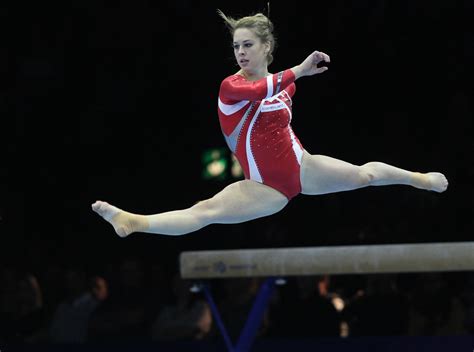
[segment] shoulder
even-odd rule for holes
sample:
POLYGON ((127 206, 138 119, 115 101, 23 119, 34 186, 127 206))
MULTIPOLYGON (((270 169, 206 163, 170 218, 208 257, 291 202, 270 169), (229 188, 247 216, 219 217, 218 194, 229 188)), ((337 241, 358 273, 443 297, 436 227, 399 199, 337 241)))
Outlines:
POLYGON ((224 78, 221 83, 221 87, 223 84, 237 82, 241 81, 245 81, 245 78, 242 76, 238 74, 233 74, 224 78))
POLYGON ((220 87, 220 91, 232 90, 233 87, 238 86, 240 82, 241 83, 246 81, 244 77, 238 74, 234 74, 224 78, 221 82, 220 87))

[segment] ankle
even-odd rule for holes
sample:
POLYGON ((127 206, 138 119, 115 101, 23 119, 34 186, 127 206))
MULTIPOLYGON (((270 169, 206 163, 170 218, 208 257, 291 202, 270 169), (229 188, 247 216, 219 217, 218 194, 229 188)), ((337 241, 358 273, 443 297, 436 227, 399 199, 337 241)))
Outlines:
POLYGON ((417 172, 413 172, 412 180, 413 186, 418 188, 425 189, 430 189, 431 185, 431 183, 428 176, 424 173, 417 172))
POLYGON ((142 215, 132 214, 130 214, 129 223, 132 231, 135 232, 146 232, 148 231, 150 227, 149 222, 146 216, 142 215))

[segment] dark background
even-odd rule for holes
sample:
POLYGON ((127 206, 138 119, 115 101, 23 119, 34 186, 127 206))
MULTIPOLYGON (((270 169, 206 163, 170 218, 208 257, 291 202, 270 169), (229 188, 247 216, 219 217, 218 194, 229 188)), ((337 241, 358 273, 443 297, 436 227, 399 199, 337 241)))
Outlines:
POLYGON ((182 237, 136 234, 122 240, 89 206, 98 198, 129 211, 147 214, 189 207, 198 200, 210 197, 233 180, 207 181, 201 178, 201 153, 209 147, 226 147, 217 118, 217 97, 220 81, 237 70, 230 44, 232 40, 216 12, 217 7, 234 18, 266 10, 266 1, 218 2, 220 1, 113 1, 17 2, 13 5, 2 5, 3 40, 1 53, 3 122, 1 127, 4 159, 0 170, 1 184, 0 261, 28 268, 56 264, 80 263, 96 268, 129 253, 176 268, 178 254, 184 250, 382 243, 404 243, 471 240, 473 231, 473 67, 473 1, 388 1, 272 2, 270 16, 274 22, 278 44, 271 73, 297 65, 313 50, 323 51, 331 56, 330 70, 324 74, 297 80, 292 127, 306 149, 313 154, 324 154, 356 164, 380 160, 412 171, 442 171, 451 183, 446 193, 438 194, 404 186, 376 187, 316 197, 299 195, 279 214, 243 224, 210 226, 182 237))

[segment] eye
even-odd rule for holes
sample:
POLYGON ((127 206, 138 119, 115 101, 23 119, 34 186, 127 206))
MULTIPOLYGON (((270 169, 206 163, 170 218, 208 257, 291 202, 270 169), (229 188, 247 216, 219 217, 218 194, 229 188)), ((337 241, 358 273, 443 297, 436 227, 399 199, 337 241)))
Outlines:
POLYGON ((247 43, 243 45, 248 48, 252 46, 252 44, 251 43, 247 43))
POLYGON ((239 46, 238 44, 233 44, 232 47, 234 50, 238 50, 239 46))

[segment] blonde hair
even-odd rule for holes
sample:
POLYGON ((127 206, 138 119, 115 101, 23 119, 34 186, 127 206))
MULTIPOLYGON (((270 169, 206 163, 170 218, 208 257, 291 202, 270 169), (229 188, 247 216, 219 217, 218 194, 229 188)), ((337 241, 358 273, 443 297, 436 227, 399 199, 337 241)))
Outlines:
POLYGON ((268 17, 261 13, 258 13, 250 16, 246 16, 238 19, 226 16, 222 11, 218 9, 217 12, 219 16, 223 19, 225 24, 229 30, 231 36, 233 37, 235 30, 241 28, 246 28, 252 30, 262 43, 267 43, 270 45, 270 49, 267 55, 267 61, 269 65, 273 60, 273 53, 276 47, 276 40, 275 36, 273 32, 274 28, 273 24, 268 17))

